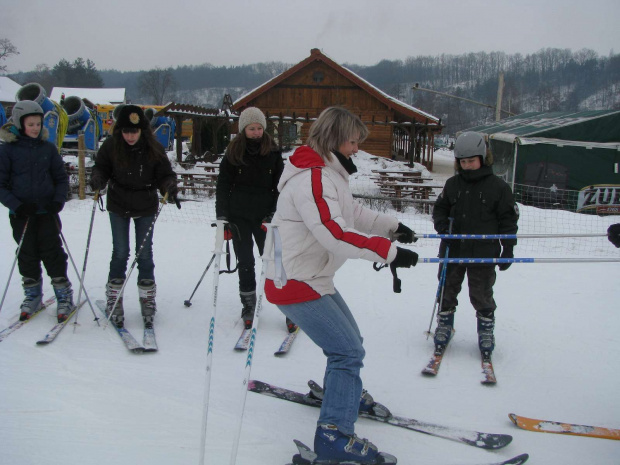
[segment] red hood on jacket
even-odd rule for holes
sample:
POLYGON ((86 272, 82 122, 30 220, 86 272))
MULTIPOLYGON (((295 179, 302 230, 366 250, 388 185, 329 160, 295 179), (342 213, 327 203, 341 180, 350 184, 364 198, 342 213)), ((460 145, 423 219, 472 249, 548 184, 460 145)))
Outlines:
POLYGON ((304 145, 296 149, 293 155, 289 157, 289 161, 294 166, 300 169, 305 169, 317 167, 325 167, 325 162, 318 153, 308 146, 304 145))

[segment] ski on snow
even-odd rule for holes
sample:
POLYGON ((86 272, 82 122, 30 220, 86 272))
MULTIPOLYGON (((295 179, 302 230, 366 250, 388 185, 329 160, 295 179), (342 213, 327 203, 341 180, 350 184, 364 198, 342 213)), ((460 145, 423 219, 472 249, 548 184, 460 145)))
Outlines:
MULTIPOLYGON (((281 356, 287 354, 293 342, 297 336, 299 332, 299 327, 293 332, 287 334, 280 345, 278 350, 273 354, 276 356, 281 356)), ((237 351, 243 351, 247 350, 250 342, 252 332, 251 328, 247 329, 244 328, 241 335, 238 340, 234 348, 237 351)))
MULTIPOLYGON (((310 448, 298 440, 293 440, 299 450, 299 454, 294 455, 292 463, 286 465, 312 465, 317 456, 310 448)), ((495 462, 483 465, 520 465, 524 463, 528 460, 529 456, 528 454, 522 454, 500 462, 495 462)), ((396 462, 383 462, 389 465, 395 463, 396 462)))
POLYGON ((156 352, 158 349, 154 328, 152 327, 145 327, 143 337, 143 346, 145 352, 156 352))
MULTIPOLYGON (((360 417, 374 420, 437 437, 448 439, 483 449, 499 449, 509 444, 512 440, 512 436, 503 434, 493 434, 467 430, 434 424, 413 419, 392 415, 386 417, 374 416, 364 413, 360 413, 360 417)), ((278 387, 256 380, 251 380, 248 385, 248 390, 254 392, 300 404, 315 407, 321 407, 321 400, 310 394, 306 394, 278 387)), ((319 386, 313 382, 309 382, 314 386, 319 386)))
POLYGON ((485 385, 495 385, 497 382, 492 362, 490 353, 481 352, 481 364, 483 376, 481 383, 485 385))
POLYGON ((430 360, 421 373, 425 375, 432 376, 437 376, 444 355, 453 337, 455 331, 453 328, 449 339, 445 346, 436 346, 435 351, 432 356, 430 360))
POLYGON ((63 322, 56 323, 46 335, 41 339, 36 342, 37 345, 43 345, 48 344, 54 341, 58 334, 61 332, 71 319, 77 310, 77 309, 82 307, 87 300, 84 300, 78 304, 63 322))
MULTIPOLYGON (((121 338, 128 350, 135 353, 141 353, 145 351, 145 348, 137 342, 137 341, 129 331, 123 327, 124 328, 119 328, 111 323, 110 324, 117 332, 121 338)), ((106 319, 107 321, 106 308, 106 303, 102 300, 97 300, 96 303, 97 307, 106 319)))
POLYGON ((508 416, 515 425, 523 429, 536 432, 541 432, 552 433, 608 439, 616 440, 620 440, 620 429, 564 423, 553 421, 539 420, 521 416, 512 413, 508 416))
POLYGON ((288 353, 290 349, 300 330, 297 326, 296 329, 292 332, 287 333, 285 337, 278 350, 273 354, 276 356, 282 356, 288 353))
POLYGON ((41 313, 55 302, 56 298, 54 296, 49 298, 43 302, 41 308, 32 314, 29 319, 22 321, 18 320, 10 325, 6 328, 0 331, 0 341, 2 341, 11 334, 31 320, 37 315, 41 313))

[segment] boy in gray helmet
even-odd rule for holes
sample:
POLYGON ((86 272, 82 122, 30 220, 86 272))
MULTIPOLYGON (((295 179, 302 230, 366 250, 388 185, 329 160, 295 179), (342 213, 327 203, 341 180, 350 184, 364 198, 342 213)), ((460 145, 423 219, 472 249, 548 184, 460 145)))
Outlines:
POLYGON ((50 278, 57 301, 57 322, 65 321, 74 310, 72 285, 67 277, 67 255, 63 249, 60 234, 61 223, 58 213, 63 209, 68 189, 68 177, 61 157, 55 145, 47 141, 47 131, 43 126, 44 111, 35 101, 24 100, 16 103, 13 109, 11 120, 0 129, 0 202, 9 209, 9 217, 15 241, 22 244, 17 262, 22 278, 25 297, 20 310, 20 320, 27 320, 42 308, 42 262, 50 278))
MULTIPOLYGON (((510 186, 493 173, 491 156, 483 134, 466 131, 457 138, 454 149, 457 174, 448 180, 435 204, 433 212, 434 229, 441 234, 448 234, 450 219, 453 219, 452 234, 516 234, 519 214, 510 186)), ((438 323, 434 338, 436 352, 442 353, 448 343, 453 332, 454 316, 458 302, 457 298, 467 273, 470 301, 476 311, 479 348, 483 356, 490 356, 495 346, 494 329, 496 304, 493 297, 493 286, 496 279, 495 264, 451 264, 447 265, 442 304, 438 314, 438 323)), ((517 239, 496 240, 442 240, 438 256, 443 258, 449 243, 449 258, 514 258, 513 250, 517 239)), ((498 264, 500 272, 507 270, 511 263, 498 264)))

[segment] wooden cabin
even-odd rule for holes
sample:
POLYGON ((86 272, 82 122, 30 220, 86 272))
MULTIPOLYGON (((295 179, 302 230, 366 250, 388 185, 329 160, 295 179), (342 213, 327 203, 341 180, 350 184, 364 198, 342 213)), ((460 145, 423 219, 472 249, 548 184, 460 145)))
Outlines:
POLYGON ((369 126, 370 135, 360 146, 361 150, 379 156, 420 162, 432 169, 434 135, 441 132, 442 126, 438 118, 397 100, 372 85, 351 71, 343 67, 325 55, 318 49, 312 49, 309 57, 234 102, 231 110, 238 112, 252 106, 260 108, 271 122, 270 127, 282 147, 282 139, 294 139, 293 145, 304 144, 311 122, 328 106, 342 105, 357 115, 369 126))

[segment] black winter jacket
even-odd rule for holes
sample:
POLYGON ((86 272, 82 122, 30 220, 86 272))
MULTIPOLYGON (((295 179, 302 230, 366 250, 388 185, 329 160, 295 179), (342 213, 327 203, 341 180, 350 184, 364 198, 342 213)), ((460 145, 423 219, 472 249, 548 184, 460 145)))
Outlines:
POLYGON ((266 217, 275 213, 279 192, 278 194, 277 186, 284 167, 282 156, 280 150, 273 150, 268 155, 264 156, 247 152, 243 159, 245 164, 238 166, 233 165, 226 156, 222 160, 218 177, 216 189, 216 214, 218 218, 224 217, 233 223, 238 219, 260 222, 266 217))
POLYGON ((158 209, 158 199, 157 190, 163 191, 166 183, 170 180, 176 181, 176 175, 172 169, 170 162, 162 149, 156 161, 150 160, 141 139, 133 146, 128 146, 127 153, 129 159, 127 165, 122 165, 117 162, 114 156, 114 139, 110 137, 104 141, 97 154, 95 164, 92 171, 92 177, 98 176, 104 182, 108 182, 107 199, 107 206, 108 210, 124 217, 137 217, 154 215, 158 209))
POLYGON ((23 203, 32 202, 37 204, 41 213, 45 212, 44 207, 52 201, 64 204, 67 198, 68 186, 68 176, 62 159, 55 145, 45 140, 47 131, 44 127, 41 137, 34 139, 21 135, 12 124, 7 124, 0 131, 0 188, 0 202, 13 212, 23 203))
MULTIPOLYGON (((447 180, 443 190, 435 203, 433 217, 435 230, 441 234, 447 234, 449 225, 449 217, 454 218, 452 234, 517 234, 519 216, 518 209, 509 185, 493 173, 491 167, 483 166, 477 170, 460 170, 458 174, 447 180)), ((490 240, 468 239, 466 240, 450 241, 449 257, 454 258, 498 258, 501 252, 500 240, 490 240)), ((501 245, 516 246, 516 239, 501 240, 501 245)), ((443 240, 439 255, 443 257, 446 244, 443 240)))

